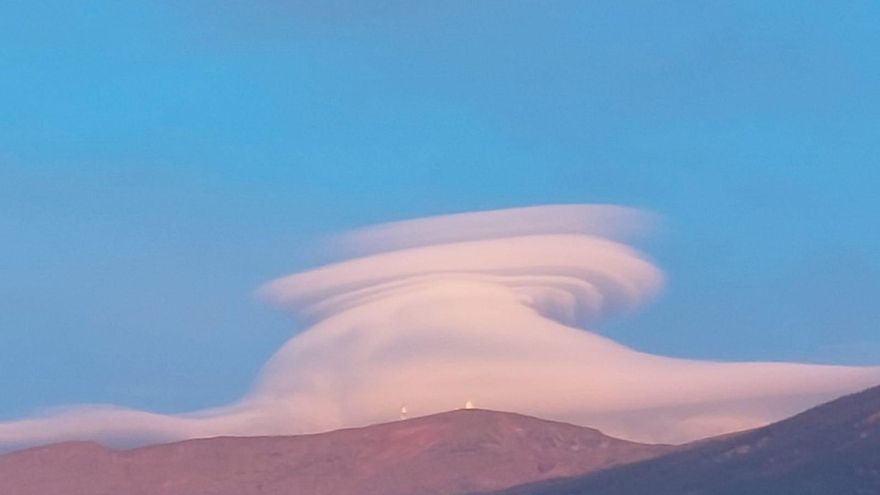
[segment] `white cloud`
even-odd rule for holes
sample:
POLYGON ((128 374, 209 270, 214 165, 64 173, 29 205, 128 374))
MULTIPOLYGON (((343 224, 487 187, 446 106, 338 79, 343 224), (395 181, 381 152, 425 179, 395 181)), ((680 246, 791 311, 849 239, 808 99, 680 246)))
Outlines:
POLYGON ((341 237, 346 244, 373 254, 275 280, 260 290, 265 296, 314 320, 312 327, 288 341, 266 365, 250 393, 239 402, 223 408, 173 416, 106 408, 85 408, 47 417, 0 423, 0 445, 15 446, 69 439, 141 442, 217 435, 294 434, 393 420, 404 403, 412 416, 457 408, 471 399, 484 408, 515 411, 597 427, 612 435, 636 440, 679 442, 764 424, 824 400, 880 382, 879 367, 847 367, 778 363, 725 363, 676 359, 637 352, 581 327, 596 325, 607 313, 630 310, 655 295, 662 285, 662 274, 638 252, 618 241, 650 224, 650 218, 633 210, 610 206, 564 205, 467 214, 387 224, 341 237))

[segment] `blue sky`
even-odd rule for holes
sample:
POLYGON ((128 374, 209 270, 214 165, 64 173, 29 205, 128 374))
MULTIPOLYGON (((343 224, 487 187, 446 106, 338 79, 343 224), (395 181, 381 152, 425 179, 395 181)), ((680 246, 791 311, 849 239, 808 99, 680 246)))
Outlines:
POLYGON ((298 328, 295 321, 253 298, 253 289, 266 280, 327 260, 316 238, 354 226, 433 214, 546 203, 605 202, 646 208, 665 217, 665 226, 642 246, 668 274, 668 287, 660 299, 637 315, 606 324, 605 333, 639 349, 689 358, 786 360, 856 364, 880 364, 880 262, 880 232, 877 228, 880 142, 880 7, 874 2, 416 2, 269 2, 251 2, 5 2, 0 7, 0 365, 0 419, 67 403, 96 402, 173 412, 228 402, 242 394, 268 356, 298 328))

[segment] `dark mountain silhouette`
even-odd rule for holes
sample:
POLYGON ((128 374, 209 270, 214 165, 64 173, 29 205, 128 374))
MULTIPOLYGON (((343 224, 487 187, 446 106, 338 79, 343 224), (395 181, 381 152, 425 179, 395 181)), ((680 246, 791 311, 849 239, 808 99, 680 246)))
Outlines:
POLYGON ((504 495, 813 495, 880 495, 880 386, 859 393, 840 398, 769 426, 738 434, 701 441, 661 457, 571 479, 542 482, 503 491, 504 495))
POLYGON ((673 447, 634 443, 609 437, 596 430, 509 413, 480 410, 462 410, 372 426, 312 435, 277 437, 226 437, 185 441, 130 450, 112 450, 95 443, 74 442, 29 449, 0 456, 0 494, 31 495, 247 495, 255 494, 314 495, 410 495, 451 494, 495 490, 537 480, 578 475, 667 453, 673 447))

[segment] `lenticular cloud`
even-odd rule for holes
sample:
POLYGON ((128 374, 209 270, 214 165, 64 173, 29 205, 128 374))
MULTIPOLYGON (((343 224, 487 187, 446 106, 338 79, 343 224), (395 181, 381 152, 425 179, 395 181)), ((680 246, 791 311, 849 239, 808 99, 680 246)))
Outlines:
POLYGON ((521 412, 596 427, 612 435, 635 440, 677 442, 762 425, 838 395, 880 382, 880 368, 807 365, 788 363, 728 363, 675 359, 634 351, 592 331, 607 315, 629 311, 653 297, 663 285, 660 270, 624 242, 652 225, 651 217, 635 210, 611 206, 562 205, 470 213, 393 223, 352 232, 337 239, 338 244, 362 256, 272 281, 259 290, 266 298, 311 320, 311 327, 289 340, 265 366, 248 396, 229 406, 176 416, 104 407, 81 407, 51 416, 0 423, 0 448, 71 439, 95 439, 113 443, 140 443, 205 436, 306 433, 395 419, 402 406, 413 416, 458 408, 471 400, 477 407, 521 412))

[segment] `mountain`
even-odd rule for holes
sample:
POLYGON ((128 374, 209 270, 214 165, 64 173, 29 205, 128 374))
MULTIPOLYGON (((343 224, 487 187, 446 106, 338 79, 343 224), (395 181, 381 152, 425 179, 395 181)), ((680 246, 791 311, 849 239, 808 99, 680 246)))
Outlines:
POLYGON ((184 441, 129 450, 112 450, 91 442, 71 442, 29 449, 0 456, 0 493, 20 495, 269 495, 273 494, 336 495, 412 495, 451 494, 495 490, 533 481, 565 476, 574 476, 667 453, 674 447, 634 443, 609 437, 596 430, 514 414, 481 410, 460 410, 384 424, 311 435, 267 437, 224 437, 184 441))
POLYGON ((661 457, 571 479, 536 483, 500 492, 506 495, 759 495, 880 495, 880 386, 838 399, 777 423, 743 433, 701 441, 661 457))

